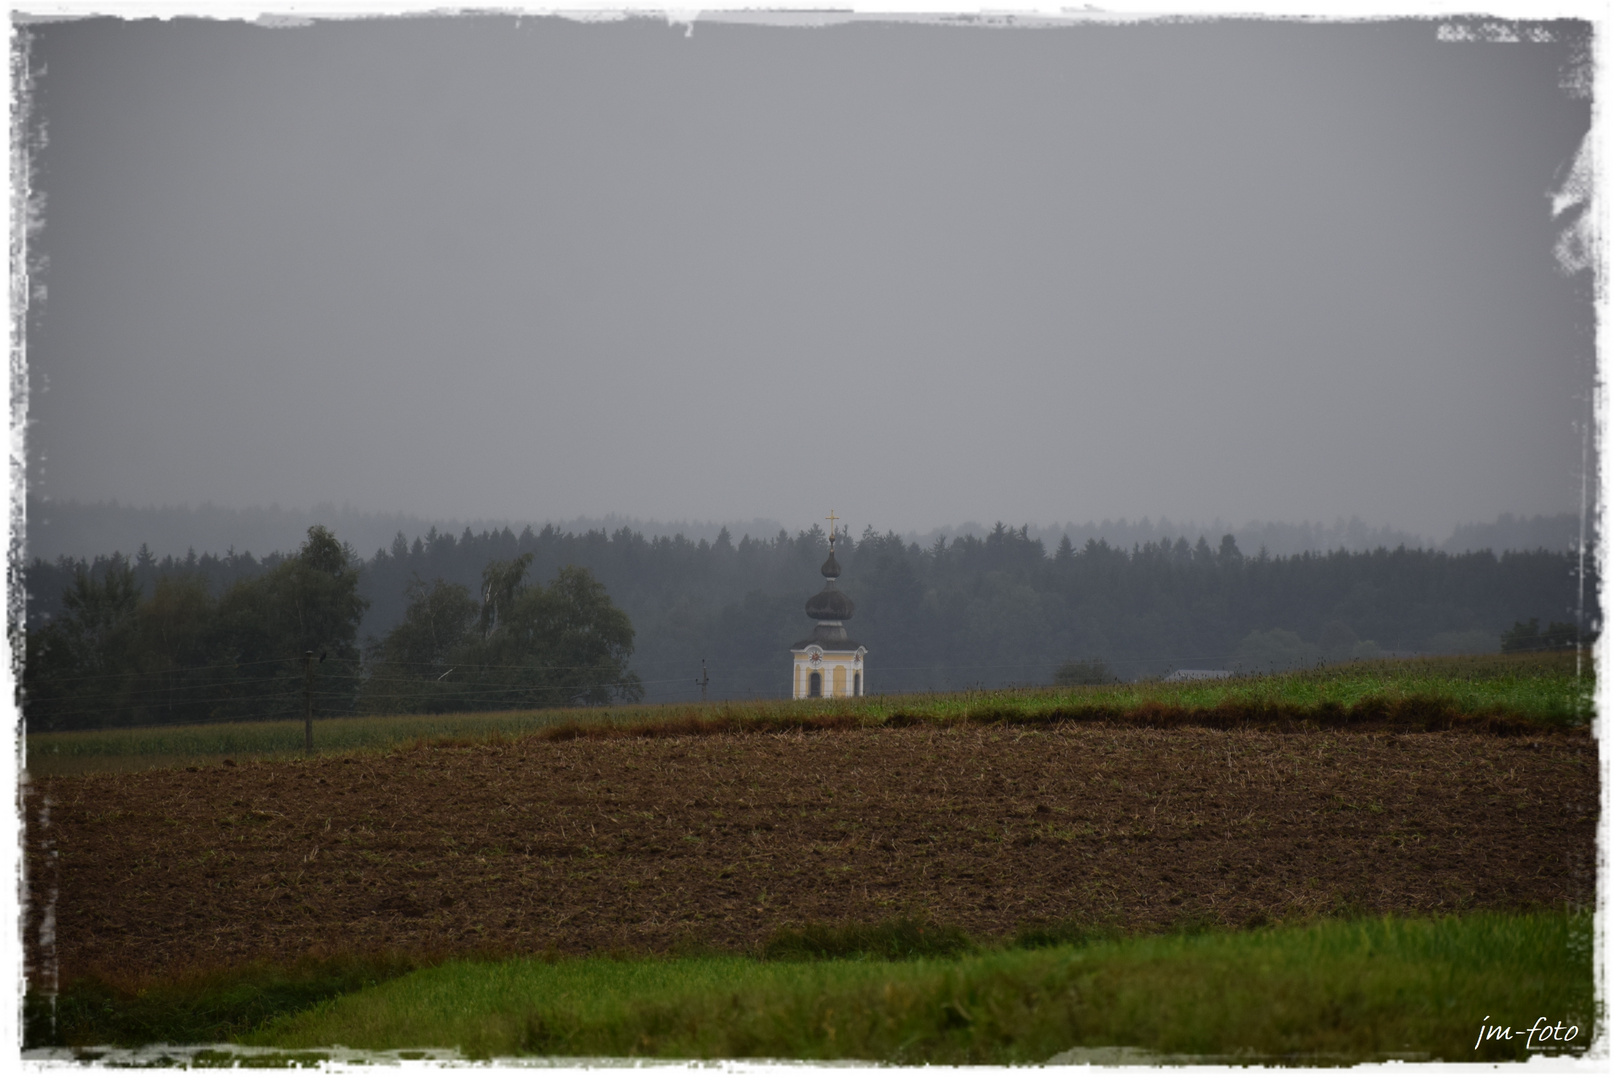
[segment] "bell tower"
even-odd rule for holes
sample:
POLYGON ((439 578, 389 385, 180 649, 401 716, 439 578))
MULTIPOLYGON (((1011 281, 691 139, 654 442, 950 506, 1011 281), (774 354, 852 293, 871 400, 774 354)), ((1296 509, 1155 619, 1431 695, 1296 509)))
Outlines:
POLYGON ((828 519, 831 523, 829 555, 820 569, 826 585, 805 604, 806 615, 817 621, 813 633, 793 646, 793 698, 835 698, 863 696, 865 692, 864 663, 867 650, 857 642, 848 638, 844 624, 854 613, 853 601, 839 590, 836 583, 841 571, 835 556, 836 516, 833 510, 828 519))

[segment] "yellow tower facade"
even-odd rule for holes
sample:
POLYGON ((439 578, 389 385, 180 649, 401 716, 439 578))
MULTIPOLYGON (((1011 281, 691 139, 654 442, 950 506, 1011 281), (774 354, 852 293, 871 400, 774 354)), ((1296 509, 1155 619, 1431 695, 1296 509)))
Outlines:
POLYGON ((826 585, 805 603, 805 611, 816 623, 813 634, 792 646, 793 666, 793 698, 835 698, 863 696, 865 692, 865 647, 848 637, 844 624, 853 614, 854 603, 835 585, 841 571, 834 552, 835 534, 833 517, 830 554, 821 569, 826 585))

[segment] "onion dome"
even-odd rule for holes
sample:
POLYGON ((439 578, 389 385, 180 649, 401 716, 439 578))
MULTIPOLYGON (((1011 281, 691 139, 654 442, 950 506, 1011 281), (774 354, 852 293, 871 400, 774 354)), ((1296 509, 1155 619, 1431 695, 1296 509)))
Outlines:
POLYGON ((825 586, 805 603, 806 614, 817 622, 812 636, 795 644, 793 649, 802 649, 816 644, 826 648, 848 651, 860 648, 858 643, 849 639, 842 622, 854 614, 854 602, 838 589, 835 580, 842 573, 832 545, 830 553, 820 569, 825 581, 825 586))
MULTIPOLYGON (((811 618, 821 621, 839 622, 852 616, 854 609, 853 601, 836 588, 833 581, 828 581, 826 587, 809 599, 805 606, 806 614, 811 618)), ((832 570, 839 571, 832 556, 825 565, 832 570)), ((833 578, 836 574, 827 572, 827 578, 833 578)))

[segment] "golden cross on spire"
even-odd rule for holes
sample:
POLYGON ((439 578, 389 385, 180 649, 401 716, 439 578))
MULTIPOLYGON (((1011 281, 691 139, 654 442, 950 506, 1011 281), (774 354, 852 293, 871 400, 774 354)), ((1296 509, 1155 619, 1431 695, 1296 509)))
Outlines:
POLYGON ((830 543, 832 550, 834 547, 834 543, 836 536, 836 532, 835 521, 838 520, 833 508, 827 519, 831 522, 830 539, 830 543))

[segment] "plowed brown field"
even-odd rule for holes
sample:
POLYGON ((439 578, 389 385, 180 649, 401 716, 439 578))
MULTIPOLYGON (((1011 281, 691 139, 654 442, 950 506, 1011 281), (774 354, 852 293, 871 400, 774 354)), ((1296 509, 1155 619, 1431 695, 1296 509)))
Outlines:
POLYGON ((401 951, 432 954, 756 944, 785 924, 927 917, 990 938, 1035 923, 1067 919, 1143 930, 1203 919, 1231 925, 1343 909, 1404 913, 1592 901, 1598 792, 1596 744, 1585 735, 1306 733, 1074 726, 1053 729, 919 728, 424 747, 361 757, 37 780, 26 789, 29 969, 55 964, 64 978, 96 971, 117 978, 319 953, 401 951))

